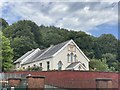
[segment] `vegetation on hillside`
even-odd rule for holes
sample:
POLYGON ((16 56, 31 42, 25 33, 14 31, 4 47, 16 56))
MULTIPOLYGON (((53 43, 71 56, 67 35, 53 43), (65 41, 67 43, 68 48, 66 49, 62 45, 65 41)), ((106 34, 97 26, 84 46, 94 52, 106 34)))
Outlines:
MULTIPOLYGON (((103 34, 99 37, 95 37, 87 34, 85 32, 79 31, 71 31, 73 30, 68 31, 67 29, 59 28, 52 26, 45 26, 43 25, 39 26, 35 23, 29 20, 23 20, 16 22, 11 25, 7 25, 9 24, 3 19, 0 19, 0 28, 2 28, 3 36, 9 39, 4 39, 3 42, 6 41, 10 42, 10 46, 9 48, 12 53, 13 50, 13 54, 12 55, 14 55, 13 59, 10 57, 8 57, 7 61, 10 65, 12 59, 13 61, 17 59, 27 52, 28 51, 34 48, 40 47, 38 48, 43 49, 49 47, 51 44, 54 45, 67 40, 73 39, 80 48, 87 56, 90 60, 91 60, 90 65, 91 70, 100 71, 119 71, 118 64, 119 64, 118 49, 119 51, 118 44, 118 40, 111 34, 103 34)), ((9 54, 11 55, 11 53, 9 54)))

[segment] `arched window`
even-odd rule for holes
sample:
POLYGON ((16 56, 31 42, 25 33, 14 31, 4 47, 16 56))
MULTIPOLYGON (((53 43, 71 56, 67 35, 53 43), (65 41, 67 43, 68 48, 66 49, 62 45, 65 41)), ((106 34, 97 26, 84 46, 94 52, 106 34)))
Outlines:
POLYGON ((67 54, 67 61, 70 62, 70 57, 69 59, 70 55, 71 54, 67 54))
POLYGON ((76 60, 77 56, 75 53, 74 58, 74 62, 77 62, 77 58, 76 60))
POLYGON ((59 61, 58 64, 58 70, 62 70, 62 65, 63 65, 61 61, 59 61))
POLYGON ((71 60, 72 63, 73 61, 73 53, 70 54, 71 60))

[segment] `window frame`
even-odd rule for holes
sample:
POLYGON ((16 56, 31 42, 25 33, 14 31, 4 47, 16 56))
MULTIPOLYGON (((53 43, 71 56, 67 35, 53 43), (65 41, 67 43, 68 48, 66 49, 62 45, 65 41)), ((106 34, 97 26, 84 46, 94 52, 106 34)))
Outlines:
POLYGON ((63 65, 61 61, 59 61, 58 64, 58 70, 62 70, 62 65, 63 65))
POLYGON ((77 62, 77 55, 75 53, 74 58, 74 62, 77 62))
POLYGON ((47 71, 51 70, 50 69, 50 61, 47 61, 47 71))
POLYGON ((70 61, 71 63, 74 62, 73 59, 74 54, 71 52, 70 55, 70 61))
POLYGON ((70 63, 70 54, 68 52, 67 57, 67 62, 70 63))

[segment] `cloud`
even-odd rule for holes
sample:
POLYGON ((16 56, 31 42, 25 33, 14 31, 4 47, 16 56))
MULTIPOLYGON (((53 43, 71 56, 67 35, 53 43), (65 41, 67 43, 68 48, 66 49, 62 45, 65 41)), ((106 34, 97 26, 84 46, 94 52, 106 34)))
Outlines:
MULTIPOLYGON (((14 1, 12 2, 7 2, 6 5, 0 5, 0 7, 2 6, 3 7, 2 9, 3 17, 6 18, 8 19, 6 20, 10 20, 14 19, 13 21, 17 20, 18 19, 17 17, 21 18, 19 19, 24 19, 31 20, 35 22, 39 25, 43 24, 47 26, 53 25, 58 27, 70 29, 68 30, 74 30, 78 31, 80 30, 88 32, 89 31, 93 29, 93 28, 97 28, 97 26, 107 23, 108 24, 117 24, 118 17, 117 6, 117 2, 118 0, 115 1, 111 0, 111 2, 88 2, 82 1, 84 2, 50 2, 50 0, 48 0, 45 2, 28 2, 28 0, 27 0, 23 2, 15 2, 14 1), (9 7, 5 13, 5 11, 6 7, 9 7)), ((90 0, 85 0, 88 1, 90 0)))

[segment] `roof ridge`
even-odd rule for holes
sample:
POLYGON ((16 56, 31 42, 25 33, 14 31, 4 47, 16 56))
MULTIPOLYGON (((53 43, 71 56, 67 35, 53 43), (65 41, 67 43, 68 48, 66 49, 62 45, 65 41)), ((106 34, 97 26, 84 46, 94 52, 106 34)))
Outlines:
MULTIPOLYGON (((39 52, 41 52, 41 54, 35 58, 34 58, 34 60, 30 61, 29 63, 32 62, 38 61, 45 58, 53 57, 53 56, 57 52, 69 42, 73 40, 67 40, 67 41, 55 45, 53 45, 49 47, 44 49, 39 49, 39 52)), ((27 63, 28 63, 28 62, 27 63)))
MULTIPOLYGON (((46 49, 40 56, 38 56, 35 60, 39 58, 46 53, 49 49, 53 47, 54 46, 51 46, 47 48, 46 49)), ((44 50, 44 49, 43 48, 43 50, 44 50)))
MULTIPOLYGON (((40 49, 38 48, 36 49, 34 49, 32 53, 31 53, 26 57, 24 59, 28 58, 27 59, 26 61, 27 61, 27 60, 40 51, 40 49), (32 56, 31 57, 31 55, 32 55, 32 56)), ((21 63, 24 63, 25 61, 23 62, 21 63)))
POLYGON ((73 40, 72 39, 65 41, 57 44, 55 45, 52 46, 56 46, 67 42, 73 40))
POLYGON ((15 63, 20 62, 22 58, 24 58, 26 54, 28 56, 29 55, 34 51, 32 50, 31 50, 29 51, 23 55, 15 61, 13 62, 15 63))

